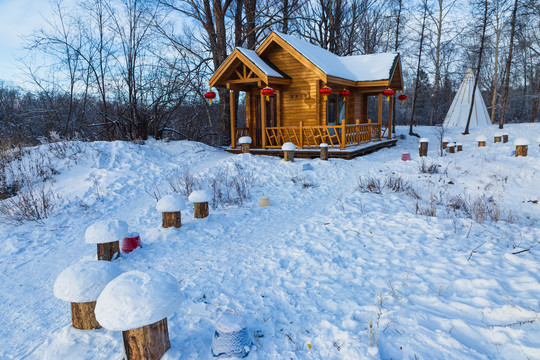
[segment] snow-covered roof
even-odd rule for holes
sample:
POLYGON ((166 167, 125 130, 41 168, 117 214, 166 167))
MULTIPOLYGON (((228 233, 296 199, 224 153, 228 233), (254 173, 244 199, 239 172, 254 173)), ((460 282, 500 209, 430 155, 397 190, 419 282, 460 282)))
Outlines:
POLYGON ((176 279, 169 274, 154 270, 147 270, 143 272, 135 270, 124 273, 113 280, 103 289, 97 300, 95 311, 96 319, 104 328, 115 331, 123 331, 133 329, 152 324, 169 316, 173 313, 181 297, 180 288, 176 279))
POLYGON ((160 212, 175 212, 182 211, 186 210, 186 204, 184 199, 179 195, 174 193, 165 196, 159 200, 156 206, 156 210, 160 212))
POLYGON ((257 54, 254 50, 244 49, 246 48, 237 47, 238 50, 245 56, 265 74, 270 77, 285 78, 281 73, 277 71, 273 68, 264 60, 260 57, 257 54))
POLYGON ((54 293, 56 297, 62 300, 72 302, 87 302, 96 301, 100 294, 107 284, 122 273, 121 269, 113 263, 108 261, 84 261, 76 264, 62 271, 55 282, 54 287, 54 293))
POLYGON ((398 54, 392 53, 385 53, 365 55, 346 56, 341 57, 327 50, 296 37, 278 32, 274 33, 294 48, 313 64, 327 75, 342 78, 348 80, 361 82, 368 81, 389 80, 392 74, 394 66, 398 58, 398 54))

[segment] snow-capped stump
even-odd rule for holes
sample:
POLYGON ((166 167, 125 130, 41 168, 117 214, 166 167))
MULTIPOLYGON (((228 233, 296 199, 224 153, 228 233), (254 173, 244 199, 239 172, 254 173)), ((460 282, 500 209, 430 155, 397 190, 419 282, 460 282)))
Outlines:
POLYGON ((478 135, 475 140, 477 141, 478 145, 478 147, 486 147, 487 137, 483 135, 478 135))
POLYGON ((181 211, 186 210, 186 204, 184 199, 179 195, 174 193, 165 196, 159 200, 156 206, 156 210, 162 213, 162 224, 163 228, 173 227, 177 228, 181 227, 181 211))
POLYGON ((211 200, 212 196, 207 190, 197 190, 192 192, 188 198, 190 202, 194 203, 194 218, 206 218, 209 214, 209 209, 208 202, 211 200))
POLYGON ((503 132, 502 135, 502 137, 503 143, 507 143, 508 141, 509 136, 508 133, 503 132))
POLYGON ((447 144, 448 152, 451 153, 455 153, 456 148, 456 144, 455 142, 451 142, 447 144))
POLYGON ((427 138, 421 138, 419 142, 419 155, 420 157, 424 157, 427 156, 428 151, 429 139, 427 138))
POLYGON ((521 138, 517 138, 514 143, 516 147, 515 156, 527 156, 528 148, 529 143, 527 139, 521 138))
POLYGON ((212 355, 215 358, 242 358, 247 356, 250 350, 251 342, 245 320, 239 316, 231 314, 223 314, 216 323, 214 328, 214 332, 211 349, 212 355))
POLYGON ((282 145, 282 149, 284 153, 284 161, 294 161, 294 153, 296 149, 296 147, 294 143, 290 142, 287 142, 282 145))
POLYGON ((128 235, 128 226, 126 222, 119 220, 102 220, 91 225, 86 229, 85 238, 86 242, 90 244, 97 244, 97 259, 110 261, 114 258, 117 258, 120 254, 120 249, 119 242, 128 235))
POLYGON ((461 143, 456 143, 456 148, 457 152, 462 151, 463 149, 463 144, 461 143))
POLYGON ((502 133, 497 132, 497 133, 494 134, 494 143, 501 143, 502 141, 502 135, 503 137, 502 133))
POLYGON ((445 149, 446 149, 449 143, 452 142, 452 139, 448 137, 443 137, 442 142, 443 151, 445 149))
POLYGON ((239 138, 238 143, 239 144, 241 145, 241 152, 244 153, 248 153, 250 152, 250 148, 252 141, 251 137, 247 136, 244 136, 239 138))
POLYGON ((121 248, 124 253, 129 253, 139 247, 142 247, 139 233, 135 232, 131 233, 122 240, 121 248))
POLYGON ((175 311, 181 296, 177 280, 169 274, 153 270, 131 271, 118 276, 105 287, 99 296, 95 309, 96 320, 105 328, 114 331, 122 331, 126 360, 139 359, 160 359, 170 346, 168 333, 167 318, 175 311))
POLYGON ((326 161, 328 161, 328 144, 326 143, 321 143, 320 146, 320 159, 326 161))
POLYGON ((60 299, 71 303, 71 311, 72 325, 78 329, 97 329, 101 327, 95 316, 94 311, 98 297, 107 284, 122 273, 121 269, 116 265, 108 261, 86 261, 74 265, 61 272, 54 285, 54 295, 60 299))

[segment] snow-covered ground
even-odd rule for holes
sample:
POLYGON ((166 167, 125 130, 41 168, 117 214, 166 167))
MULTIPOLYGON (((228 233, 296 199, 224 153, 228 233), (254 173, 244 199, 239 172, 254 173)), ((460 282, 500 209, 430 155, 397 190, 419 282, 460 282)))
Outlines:
POLYGON ((168 320, 171 345, 165 359, 209 359, 214 322, 224 311, 244 315, 254 340, 248 359, 540 359, 540 148, 536 141, 540 134, 540 124, 506 125, 511 142, 493 145, 494 127, 463 136, 455 129, 446 134, 464 143, 464 151, 439 157, 433 128, 419 127, 414 130, 430 139, 429 158, 418 158, 418 138, 408 136, 392 148, 352 160, 298 160, 292 163, 273 157, 231 154, 199 143, 147 141, 145 145, 117 141, 80 144, 82 151, 75 160, 56 160, 54 166, 58 173, 49 181, 64 202, 58 214, 43 221, 16 224, 2 220, 0 233, 0 359, 121 359, 123 355, 121 333, 103 329, 91 331, 76 330, 71 326, 69 304, 54 297, 53 284, 62 270, 80 261, 95 259, 96 248, 83 240, 86 228, 97 220, 116 218, 127 221, 130 231, 140 232, 143 246, 115 261, 124 271, 153 269, 169 273, 177 279, 183 294, 177 310, 168 320), (182 212, 182 228, 163 229, 152 193, 158 189, 162 196, 172 191, 167 179, 185 170, 202 179, 210 179, 227 169, 229 178, 240 168, 244 174, 253 174, 250 198, 242 204, 219 206, 205 219, 193 219, 193 206, 182 212), (513 157, 513 141, 520 136, 530 140, 529 157, 513 157), (474 138, 482 132, 488 136, 488 148, 478 149, 474 138), (258 197, 270 197, 271 207, 257 207, 258 197), (410 152, 413 161, 401 161, 403 152, 410 152), (434 173, 420 172, 422 163, 434 173), (302 170, 308 162, 313 169, 302 170))

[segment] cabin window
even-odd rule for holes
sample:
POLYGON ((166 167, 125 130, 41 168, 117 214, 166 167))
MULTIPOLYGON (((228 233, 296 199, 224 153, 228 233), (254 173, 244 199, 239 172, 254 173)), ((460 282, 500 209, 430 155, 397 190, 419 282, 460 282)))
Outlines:
POLYGON ((330 126, 340 125, 343 119, 345 119, 345 108, 346 102, 344 102, 342 98, 335 94, 328 95, 327 106, 327 124, 330 126))

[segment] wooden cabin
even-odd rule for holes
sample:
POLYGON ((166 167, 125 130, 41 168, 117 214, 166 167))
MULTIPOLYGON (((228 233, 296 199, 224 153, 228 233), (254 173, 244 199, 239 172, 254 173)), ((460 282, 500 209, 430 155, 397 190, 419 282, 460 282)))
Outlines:
POLYGON ((231 104, 235 103, 234 90, 246 92, 246 126, 238 127, 236 122, 235 107, 231 105, 231 148, 236 149, 238 137, 247 135, 253 139, 252 148, 271 149, 280 149, 284 142, 293 142, 299 148, 318 148, 321 143, 327 143, 331 148, 343 150, 374 141, 391 139, 393 101, 389 101, 389 116, 387 121, 382 120, 383 91, 387 89, 402 90, 403 86, 401 67, 399 54, 389 53, 341 57, 294 36, 272 32, 255 51, 237 47, 216 71, 209 82, 210 87, 223 87, 231 90, 231 104), (375 122, 368 118, 368 96, 378 97, 378 114, 375 122), (319 90, 324 87, 330 87, 332 91, 325 101, 319 90), (267 98, 261 95, 261 90, 266 87, 272 88, 273 94, 267 98), (343 90, 349 90, 349 95, 345 97, 339 93, 343 90))

